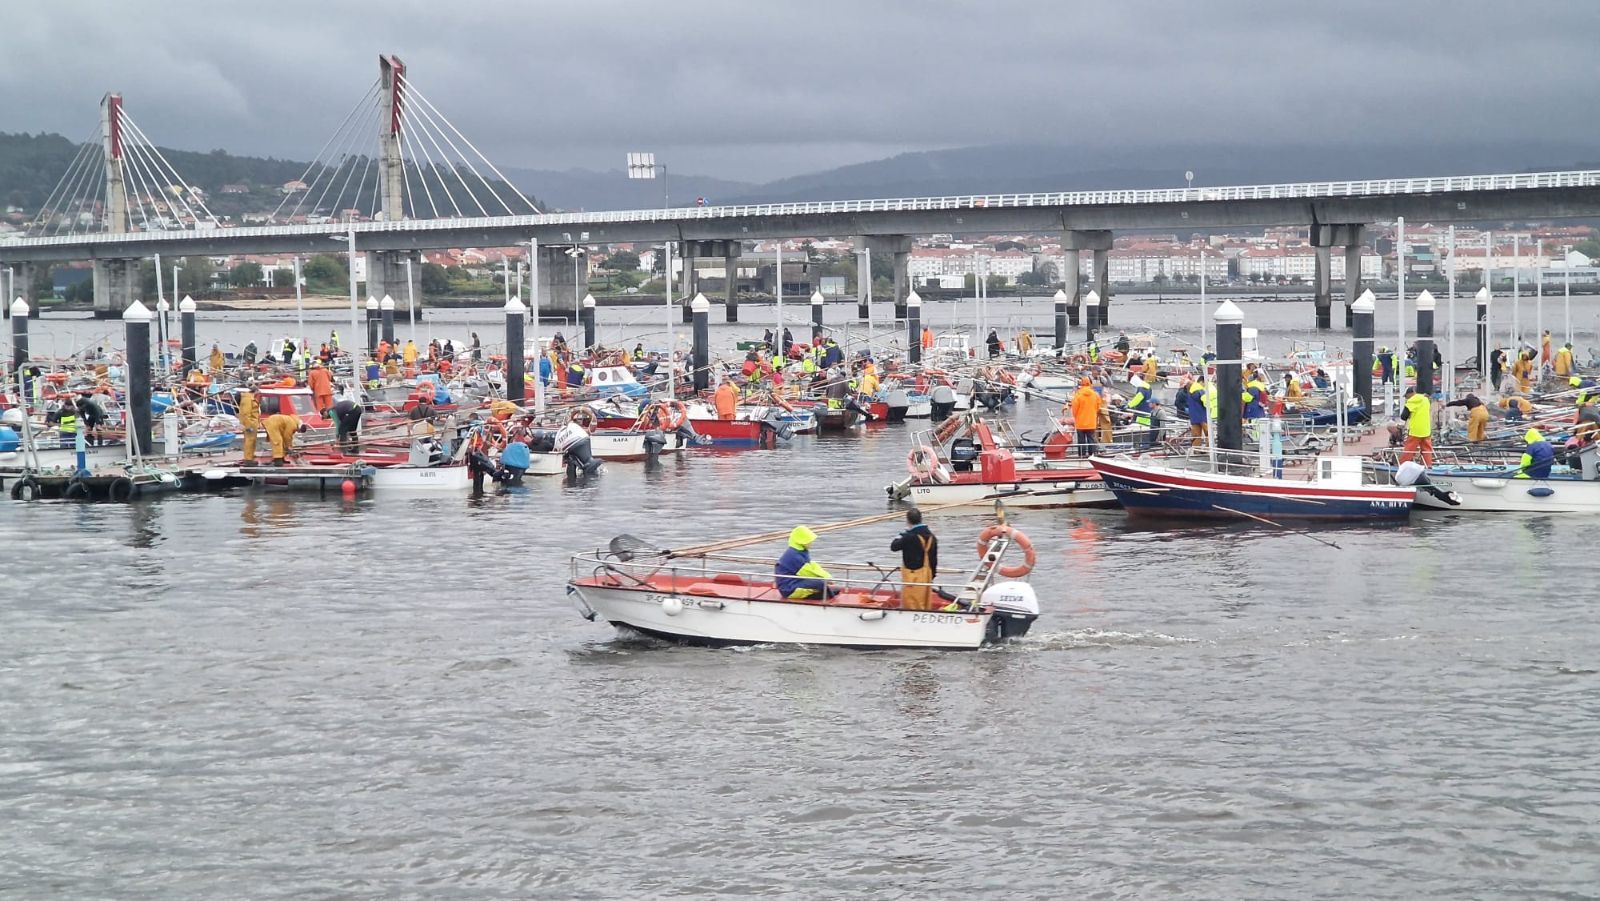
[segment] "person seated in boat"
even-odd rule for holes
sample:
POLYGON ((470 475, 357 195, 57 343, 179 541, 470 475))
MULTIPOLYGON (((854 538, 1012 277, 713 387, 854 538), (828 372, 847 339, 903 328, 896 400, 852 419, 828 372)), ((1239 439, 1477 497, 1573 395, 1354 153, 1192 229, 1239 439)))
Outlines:
POLYGON ((1550 476, 1555 456, 1554 448, 1537 429, 1529 429, 1524 436, 1526 447, 1521 459, 1516 479, 1544 479, 1550 476))
POLYGON ((1285 373, 1285 399, 1289 401, 1298 401, 1304 397, 1304 393, 1299 380, 1294 373, 1285 373))
POLYGON ((790 533, 788 547, 778 560, 774 568, 776 586, 781 598, 794 600, 823 599, 834 597, 838 592, 827 585, 830 574, 811 560, 809 548, 818 536, 806 526, 796 526, 790 533))
POLYGON ((932 581, 937 571, 938 545, 936 537, 922 521, 922 512, 915 507, 907 511, 906 521, 909 527, 891 542, 890 549, 902 553, 902 582, 901 605, 904 610, 932 610, 932 581))

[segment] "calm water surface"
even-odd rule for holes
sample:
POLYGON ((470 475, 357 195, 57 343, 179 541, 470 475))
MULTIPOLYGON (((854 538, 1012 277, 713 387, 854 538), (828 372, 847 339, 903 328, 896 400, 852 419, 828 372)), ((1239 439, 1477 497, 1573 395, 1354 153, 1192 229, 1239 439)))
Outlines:
MULTIPOLYGON (((380 897, 651 898, 667 896, 912 897, 1593 897, 1600 892, 1600 670, 1593 581, 1580 518, 1421 516, 1406 528, 1318 530, 1316 537, 1262 528, 1132 529, 1118 512, 1023 511, 1014 518, 1037 542, 1043 620, 1022 645, 970 653, 675 649, 624 639, 577 616, 562 592, 568 555, 627 531, 669 546, 886 510, 880 486, 902 474, 909 432, 889 425, 857 436, 799 439, 787 450, 695 454, 654 467, 615 464, 584 485, 545 479, 518 493, 474 499, 381 497, 351 502, 253 494, 187 496, 125 506, 0 502, 0 835, 0 897, 380 897)), ((887 562, 888 524, 822 538, 818 554, 887 562)), ((983 516, 934 517, 948 560, 969 556, 983 516)))

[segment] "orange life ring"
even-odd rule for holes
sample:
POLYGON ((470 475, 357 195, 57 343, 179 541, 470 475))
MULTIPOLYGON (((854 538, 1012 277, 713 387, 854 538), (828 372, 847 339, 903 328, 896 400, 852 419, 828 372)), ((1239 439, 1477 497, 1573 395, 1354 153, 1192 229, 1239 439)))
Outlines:
POLYGON ((662 429, 666 431, 675 431, 685 425, 689 419, 687 405, 682 401, 676 400, 657 401, 658 414, 656 418, 662 429))
POLYGON ((939 464, 937 456, 931 448, 919 445, 915 447, 907 454, 907 466, 909 474, 919 479, 931 476, 934 470, 939 464))
POLYGON ((987 553, 989 542, 995 538, 1005 535, 1009 536, 1013 544, 1021 548, 1024 554, 1024 562, 1019 565, 1001 566, 996 571, 1003 577, 1012 579, 1021 578, 1031 572, 1037 563, 1037 555, 1031 540, 1021 531, 1012 527, 1003 525, 994 525, 986 528, 978 537, 977 549, 980 559, 987 553))

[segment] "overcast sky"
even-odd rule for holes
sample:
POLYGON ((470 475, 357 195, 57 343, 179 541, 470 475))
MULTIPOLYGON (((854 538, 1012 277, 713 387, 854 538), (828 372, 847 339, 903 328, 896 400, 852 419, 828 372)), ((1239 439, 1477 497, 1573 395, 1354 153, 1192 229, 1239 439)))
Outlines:
POLYGON ((1593 0, 1406 2, 1363 0, 1310 4, 1266 0, 1049 2, 1042 0, 813 0, 801 4, 738 0, 449 3, 438 0, 292 0, 250 5, 206 0, 47 2, 9 0, 0 45, 0 131, 58 131, 78 140, 95 132, 100 95, 119 89, 133 117, 159 145, 308 159, 376 78, 378 53, 401 55, 417 87, 500 166, 617 168, 627 150, 652 150, 675 171, 758 181, 918 150, 1008 141, 1123 144, 1133 142, 1301 142, 1369 135, 1376 141, 1544 138, 1593 142, 1600 115, 1600 2, 1593 0))

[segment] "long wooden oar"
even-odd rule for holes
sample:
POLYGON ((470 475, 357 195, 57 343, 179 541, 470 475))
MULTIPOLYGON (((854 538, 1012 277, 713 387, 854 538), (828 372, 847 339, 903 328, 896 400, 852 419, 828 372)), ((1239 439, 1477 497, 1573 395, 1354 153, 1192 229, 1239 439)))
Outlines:
POLYGON ((1292 534, 1307 538, 1323 545, 1342 550, 1340 546, 1333 542, 1318 538, 1304 531, 1289 529, 1282 524, 1263 517, 1219 505, 1213 504, 1213 508, 1220 511, 1230 513, 1269 525, 1292 534))
MULTIPOLYGON (((666 551, 665 555, 670 558, 701 556, 718 553, 737 548, 787 538, 793 529, 785 529, 729 539, 702 545, 666 551)), ((809 527, 811 531, 819 535, 904 517, 905 512, 901 510, 809 527)), ((987 497, 920 508, 925 513, 963 506, 992 503, 987 497)))

